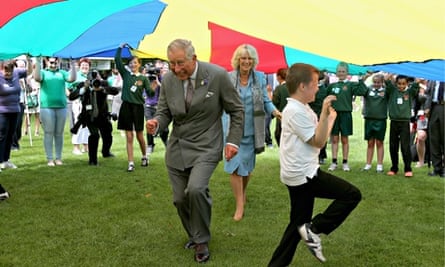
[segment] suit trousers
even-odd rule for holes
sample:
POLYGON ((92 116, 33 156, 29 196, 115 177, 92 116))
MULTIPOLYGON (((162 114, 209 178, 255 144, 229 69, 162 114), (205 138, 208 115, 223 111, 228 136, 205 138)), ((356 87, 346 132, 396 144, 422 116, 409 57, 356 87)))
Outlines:
POLYGON ((291 209, 290 212, 290 221, 277 248, 276 249, 268 266, 272 266, 276 267, 287 266, 291 263, 298 244, 301 239, 298 229, 301 225, 311 222, 313 228, 318 233, 323 233, 327 235, 339 227, 361 200, 361 194, 360 190, 348 182, 338 177, 319 169, 317 175, 311 179, 308 178, 308 182, 298 186, 287 186, 289 192, 291 209), (312 219, 315 198, 334 199, 334 200, 323 213, 318 214, 312 219))
POLYGON ((430 143, 431 159, 433 167, 435 172, 440 173, 444 173, 444 153, 445 147, 444 138, 444 112, 445 112, 444 108, 444 104, 435 104, 433 103, 431 108, 429 122, 429 133, 430 143))
POLYGON ((190 241, 197 243, 208 243, 210 240, 210 228, 212 201, 209 191, 209 181, 218 163, 219 162, 198 162, 192 167, 182 170, 177 169, 167 166, 168 171, 173 193, 173 203, 177 209, 178 214, 190 241))

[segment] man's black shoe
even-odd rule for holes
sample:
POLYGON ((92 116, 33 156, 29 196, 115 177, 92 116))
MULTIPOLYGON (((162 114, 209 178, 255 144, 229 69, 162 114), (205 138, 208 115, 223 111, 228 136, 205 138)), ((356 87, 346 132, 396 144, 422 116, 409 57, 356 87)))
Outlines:
POLYGON ((208 261, 210 257, 210 254, 207 243, 203 243, 199 244, 196 244, 195 249, 195 261, 199 263, 204 263, 208 261))
POLYGON ((112 153, 107 153, 109 154, 103 154, 103 157, 106 158, 111 158, 116 156, 112 153))
POLYGON ((430 176, 434 176, 445 177, 445 173, 443 172, 442 172, 433 171, 427 174, 430 176))
POLYGON ((186 249, 191 249, 195 248, 196 244, 196 243, 190 240, 184 245, 185 250, 186 249))

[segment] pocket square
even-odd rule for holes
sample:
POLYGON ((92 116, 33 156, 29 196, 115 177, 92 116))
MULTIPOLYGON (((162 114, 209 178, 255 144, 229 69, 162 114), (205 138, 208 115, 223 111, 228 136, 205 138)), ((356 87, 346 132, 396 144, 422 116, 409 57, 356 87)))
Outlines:
POLYGON ((207 92, 206 96, 204 97, 208 98, 213 96, 215 94, 212 92, 207 92))

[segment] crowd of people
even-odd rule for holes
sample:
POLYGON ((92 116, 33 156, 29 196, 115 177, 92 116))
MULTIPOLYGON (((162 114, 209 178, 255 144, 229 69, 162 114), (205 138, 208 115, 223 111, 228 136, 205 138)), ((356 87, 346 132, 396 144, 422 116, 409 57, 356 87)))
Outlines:
MULTIPOLYGON (((155 146, 154 137, 159 135, 165 147, 165 164, 172 189, 173 201, 187 238, 184 248, 194 250, 195 261, 202 263, 210 259, 209 243, 211 239, 210 227, 212 204, 209 181, 219 162, 223 161, 235 201, 234 221, 242 221, 247 200, 247 188, 256 164, 256 156, 273 144, 269 128, 271 119, 276 119, 275 139, 279 149, 281 182, 286 185, 290 199, 290 221, 270 261, 268 266, 286 266, 291 263, 299 241, 303 240, 311 252, 319 261, 324 262, 320 234, 328 235, 341 224, 360 202, 362 194, 358 188, 334 174, 337 169, 339 144, 342 148, 341 169, 349 173, 349 136, 353 135, 353 101, 357 95, 363 99, 364 138, 367 144, 366 162, 361 171, 371 171, 376 150, 376 173, 384 173, 384 143, 389 116, 389 150, 391 165, 386 174, 391 177, 399 173, 399 148, 402 156, 404 177, 413 177, 412 167, 413 155, 411 147, 415 139, 416 168, 432 164, 433 170, 428 175, 444 177, 444 82, 415 79, 402 75, 367 73, 355 81, 350 80, 348 63, 339 62, 335 75, 336 81, 329 84, 329 75, 311 65, 298 63, 286 68, 279 68, 276 73, 277 86, 272 88, 263 72, 257 70, 259 56, 255 47, 249 44, 243 44, 236 48, 231 59, 232 71, 228 72, 219 66, 198 60, 191 40, 175 39, 167 47, 168 62, 157 61, 154 65, 143 66, 141 58, 133 56, 125 63, 121 57, 122 49, 128 45, 124 43, 116 49, 115 66, 107 78, 91 68, 90 59, 70 60, 69 70, 61 69, 58 57, 5 61, 0 63, 0 169, 17 168, 10 160, 12 149, 19 149, 23 116, 27 110, 25 133, 31 134, 29 114, 36 114, 35 136, 39 134, 40 123, 43 130, 43 145, 47 165, 51 167, 63 165, 63 152, 65 124, 69 113, 74 154, 88 153, 89 165, 98 166, 98 142, 102 137, 102 158, 112 158, 113 130, 111 120, 117 120, 117 127, 125 136, 128 165, 127 171, 132 173, 136 169, 133 144, 135 136, 140 149, 141 167, 147 167, 155 146), (313 217, 314 200, 320 197, 334 200, 325 211, 313 217), (328 158, 326 151, 327 145, 331 145, 331 162, 326 172, 320 168, 328 158), (36 95, 39 103, 35 106, 29 105, 29 95, 36 95)), ((10 197, 9 193, 0 184, 0 201, 10 197)))

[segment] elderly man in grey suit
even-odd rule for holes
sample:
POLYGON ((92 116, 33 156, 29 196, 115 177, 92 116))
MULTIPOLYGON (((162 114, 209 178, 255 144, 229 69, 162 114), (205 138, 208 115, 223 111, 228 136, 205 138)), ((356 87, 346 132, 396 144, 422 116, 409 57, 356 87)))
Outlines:
POLYGON ((149 133, 154 134, 160 129, 164 129, 173 121, 173 126, 166 150, 165 159, 168 172, 173 191, 173 201, 189 239, 184 248, 195 248, 195 260, 200 263, 207 261, 210 256, 208 245, 210 238, 210 225, 212 200, 209 191, 209 181, 215 168, 222 159, 223 149, 225 158, 229 160, 237 153, 242 134, 244 109, 238 93, 232 84, 226 70, 213 64, 198 61, 192 44, 189 40, 177 39, 170 43, 167 49, 170 71, 163 77, 157 111, 153 119, 146 121, 146 128, 149 133), (221 116, 223 111, 230 115, 230 129, 224 148, 221 116))

